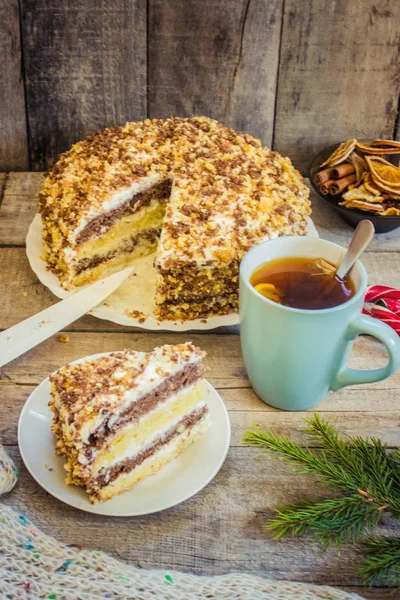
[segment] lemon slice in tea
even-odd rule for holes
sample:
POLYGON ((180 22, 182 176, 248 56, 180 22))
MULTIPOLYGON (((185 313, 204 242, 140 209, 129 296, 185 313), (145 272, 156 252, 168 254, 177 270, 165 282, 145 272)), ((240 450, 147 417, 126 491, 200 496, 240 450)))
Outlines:
POLYGON ((262 295, 268 299, 280 304, 282 299, 282 293, 275 285, 268 283, 259 283, 254 286, 256 290, 262 295))

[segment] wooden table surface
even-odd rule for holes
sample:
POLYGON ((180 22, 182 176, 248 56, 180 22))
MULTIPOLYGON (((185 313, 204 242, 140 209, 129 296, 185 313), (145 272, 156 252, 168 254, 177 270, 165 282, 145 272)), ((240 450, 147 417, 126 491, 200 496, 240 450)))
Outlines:
MULTIPOLYGON (((264 522, 274 514, 274 507, 281 502, 320 497, 324 491, 311 478, 294 475, 291 469, 266 457, 260 457, 256 449, 239 444, 244 429, 254 424, 271 427, 304 443, 302 431, 303 414, 277 411, 259 400, 250 387, 242 360, 237 327, 202 333, 152 333, 121 326, 86 315, 68 328, 69 343, 61 343, 57 334, 22 357, 3 367, 0 373, 0 438, 19 467, 21 475, 16 488, 5 498, 5 502, 30 518, 46 532, 65 542, 103 550, 144 567, 161 567, 206 574, 218 574, 236 570, 258 574, 275 579, 287 579, 331 585, 358 592, 361 596, 380 600, 394 598, 386 588, 365 589, 355 572, 359 557, 354 549, 343 550, 340 557, 332 550, 318 557, 318 547, 306 538, 272 541, 263 529, 264 522), (158 514, 136 518, 107 518, 78 511, 54 499, 35 482, 22 465, 17 446, 17 420, 24 402, 36 385, 51 372, 66 363, 84 355, 127 348, 149 350, 158 344, 179 342, 191 339, 207 352, 208 379, 218 389, 228 408, 232 426, 232 443, 226 462, 212 483, 193 498, 176 507, 158 514)), ((57 299, 41 285, 29 267, 24 246, 27 229, 34 215, 42 176, 38 173, 11 173, 0 176, 0 263, 2 267, 0 283, 0 329, 5 329, 54 303, 57 299)), ((363 436, 376 435, 392 447, 400 445, 398 397, 400 388, 400 373, 380 383, 349 388, 329 396, 318 409, 321 414, 330 417, 343 433, 363 436)), ((400 287, 400 235, 400 230, 375 237, 363 260, 369 275, 369 282, 400 287)), ((348 242, 353 230, 313 196, 313 218, 321 237, 343 244, 348 242)), ((350 364, 357 368, 376 368, 386 362, 385 349, 373 339, 363 338, 356 342, 350 364)))

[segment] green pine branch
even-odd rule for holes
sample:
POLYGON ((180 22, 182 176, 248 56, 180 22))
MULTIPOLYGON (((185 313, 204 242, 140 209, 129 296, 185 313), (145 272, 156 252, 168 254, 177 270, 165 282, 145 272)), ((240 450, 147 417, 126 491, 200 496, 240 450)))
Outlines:
MULTIPOLYGON (((333 543, 339 551, 341 544, 355 543, 372 531, 386 512, 400 521, 400 450, 388 453, 386 446, 379 439, 342 438, 334 426, 317 414, 306 419, 305 431, 311 443, 318 446, 318 451, 303 447, 298 443, 271 430, 264 431, 257 427, 244 433, 242 442, 248 445, 260 447, 263 451, 292 465, 298 473, 312 474, 330 488, 340 493, 340 496, 319 501, 309 501, 296 504, 287 504, 277 509, 275 517, 265 527, 272 532, 273 539, 279 539, 285 535, 300 535, 309 532, 321 542, 323 552, 333 543)), ((400 561, 400 538, 369 538, 363 543, 368 556, 360 571, 367 583, 388 579, 394 585, 399 585, 400 561)))
POLYGON ((363 543, 363 547, 367 557, 359 569, 359 573, 368 585, 375 583, 383 583, 386 581, 390 581, 392 585, 400 586, 400 538, 382 537, 376 538, 367 538, 363 543))
POLYGON ((325 456, 334 462, 342 465, 358 482, 358 489, 364 491, 382 505, 386 506, 395 516, 400 514, 400 471, 392 455, 388 454, 386 446, 377 438, 366 440, 357 437, 346 440, 341 439, 335 427, 327 420, 323 419, 316 413, 312 418, 304 419, 308 425, 304 430, 311 442, 317 444, 324 450, 325 456))
POLYGON ((302 474, 312 474, 316 476, 328 485, 345 490, 351 489, 356 492, 359 486, 357 480, 340 465, 331 461, 323 453, 319 456, 308 448, 304 448, 298 443, 278 434, 272 430, 263 431, 255 425, 254 430, 249 430, 245 431, 242 441, 246 445, 262 447, 264 452, 273 452, 274 458, 281 459, 294 466, 297 473, 302 474))
POLYGON ((355 543, 366 531, 372 531, 379 521, 381 514, 372 503, 367 503, 361 495, 352 495, 338 498, 330 498, 320 501, 310 501, 297 504, 286 504, 281 509, 277 509, 275 518, 266 524, 266 529, 271 531, 274 539, 279 539, 288 533, 294 536, 312 532, 322 543, 323 552, 333 543, 339 551, 341 544, 355 543))

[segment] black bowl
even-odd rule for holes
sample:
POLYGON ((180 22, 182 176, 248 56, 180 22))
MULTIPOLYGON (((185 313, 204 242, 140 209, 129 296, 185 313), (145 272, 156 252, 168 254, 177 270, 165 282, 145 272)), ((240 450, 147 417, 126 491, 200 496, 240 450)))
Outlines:
MULTIPOLYGON (((322 195, 314 183, 314 176, 318 171, 320 166, 333 152, 339 146, 339 143, 325 148, 318 153, 311 162, 309 169, 309 176, 311 185, 317 194, 352 227, 356 227, 359 222, 364 219, 368 219, 373 223, 376 233, 386 233, 400 227, 400 216, 382 216, 363 211, 356 209, 350 209, 338 205, 342 200, 342 193, 335 196, 329 195, 322 195)), ((391 158, 384 156, 389 160, 391 158)))

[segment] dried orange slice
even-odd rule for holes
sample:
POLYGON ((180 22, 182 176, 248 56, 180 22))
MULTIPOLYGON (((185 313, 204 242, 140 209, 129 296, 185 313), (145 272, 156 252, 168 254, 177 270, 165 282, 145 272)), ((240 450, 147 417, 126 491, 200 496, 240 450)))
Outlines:
POLYGON ((382 204, 376 204, 367 202, 360 200, 354 200, 348 201, 338 203, 346 208, 353 209, 357 209, 368 212, 377 213, 381 213, 385 210, 382 204))
POLYGON ((368 166, 364 158, 354 152, 349 156, 349 160, 353 165, 355 170, 356 180, 355 185, 352 187, 356 187, 361 183, 363 176, 364 172, 368 170, 368 166))
POLYGON ((377 188, 371 180, 369 177, 368 179, 364 179, 364 188, 371 194, 375 196, 380 196, 382 192, 381 191, 381 190, 377 188))
POLYGON ((369 203, 380 203, 383 199, 379 193, 378 195, 370 193, 366 188, 364 184, 359 187, 345 192, 341 197, 347 202, 351 202, 355 200, 362 200, 369 203))
POLYGON ((378 185, 379 184, 380 189, 391 191, 398 188, 400 194, 400 168, 395 166, 381 157, 373 156, 367 156, 365 157, 371 173, 373 181, 378 185))
POLYGON ((380 195, 387 198, 391 197, 396 199, 400 199, 400 189, 396 188, 391 188, 385 184, 383 184, 377 179, 374 180, 370 171, 363 173, 363 184, 365 188, 372 194, 380 195))
POLYGON ((356 149, 361 152, 365 154, 377 155, 396 154, 400 153, 400 147, 389 146, 385 147, 373 146, 366 145, 358 142, 356 144, 356 149))
POLYGON ((400 209, 398 208, 392 207, 387 208, 384 212, 380 213, 382 217, 383 216, 396 216, 400 215, 400 209))
POLYGON ((354 150, 356 145, 357 141, 356 139, 351 139, 341 144, 331 155, 327 160, 320 165, 320 167, 327 166, 332 167, 337 165, 341 163, 347 159, 354 150))
POLYGON ((396 200, 400 200, 400 189, 396 188, 391 188, 387 186, 383 185, 377 180, 369 182, 364 182, 365 187, 374 186, 378 190, 380 194, 384 199, 391 198, 396 200))
POLYGON ((395 140, 387 140, 377 139, 371 142, 371 146, 376 147, 383 147, 387 146, 400 149, 400 142, 395 140))

